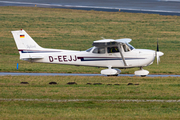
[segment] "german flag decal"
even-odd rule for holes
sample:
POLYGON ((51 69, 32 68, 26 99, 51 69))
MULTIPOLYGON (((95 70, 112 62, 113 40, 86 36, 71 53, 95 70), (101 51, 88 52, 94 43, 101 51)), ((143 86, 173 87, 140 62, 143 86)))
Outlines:
POLYGON ((25 38, 25 35, 20 35, 20 38, 25 38))

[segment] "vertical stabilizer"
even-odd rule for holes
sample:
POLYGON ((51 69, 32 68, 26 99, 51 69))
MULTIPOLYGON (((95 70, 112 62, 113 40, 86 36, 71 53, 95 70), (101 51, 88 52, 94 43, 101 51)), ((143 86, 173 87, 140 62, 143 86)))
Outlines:
POLYGON ((43 48, 39 46, 27 33, 23 30, 20 30, 16 31, 11 31, 13 35, 15 41, 18 49, 39 49, 43 48))
POLYGON ((29 53, 31 53, 33 49, 34 50, 39 50, 44 49, 38 45, 24 30, 18 30, 16 31, 11 31, 11 32, 13 36, 19 52, 20 54, 20 59, 31 58, 29 53))

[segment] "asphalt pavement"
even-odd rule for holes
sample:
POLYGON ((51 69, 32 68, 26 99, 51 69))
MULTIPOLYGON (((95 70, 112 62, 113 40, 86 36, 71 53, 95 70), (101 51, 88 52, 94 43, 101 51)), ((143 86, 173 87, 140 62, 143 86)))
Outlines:
POLYGON ((142 13, 149 13, 165 15, 180 15, 180 0, 90 0, 45 0, 9 0, 7 1, 0 1, 0 6, 30 6, 45 7, 62 8, 88 10, 106 11, 113 12, 123 12, 142 13))
MULTIPOLYGON (((73 73, 22 73, 8 72, 0 72, 0 76, 104 76, 106 75, 98 74, 87 74, 73 73)), ((148 77, 180 77, 180 75, 159 75, 161 74, 157 75, 150 74, 150 75, 145 76, 148 77)), ((135 75, 133 74, 120 74, 116 77, 126 76, 135 77, 135 75)))

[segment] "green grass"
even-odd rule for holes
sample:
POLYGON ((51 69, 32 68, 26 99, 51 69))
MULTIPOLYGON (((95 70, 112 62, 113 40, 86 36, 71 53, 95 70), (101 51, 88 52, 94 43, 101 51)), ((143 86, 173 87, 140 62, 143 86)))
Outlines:
MULTIPOLYGON (((29 63, 19 60, 19 56, 14 40, 10 31, 22 29, 26 30, 29 35, 41 46, 47 48, 79 50, 85 50, 91 47, 93 41, 101 39, 101 37, 108 38, 116 39, 123 38, 131 38, 133 39, 131 43, 135 48, 153 49, 154 51, 156 48, 156 44, 157 38, 159 41, 160 50, 166 54, 161 57, 161 63, 157 67, 156 63, 144 69, 149 70, 151 74, 179 74, 180 55, 179 51, 180 25, 180 16, 165 16, 154 14, 129 13, 117 12, 109 12, 91 11, 75 10, 65 9, 49 8, 27 7, 0 7, 0 33, 1 31, 0 38, 0 71, 23 72, 42 72, 85 73, 99 73, 101 69, 89 67, 77 67, 65 65, 53 65, 38 63, 29 63), (16 63, 19 63, 19 70, 16 70, 16 63)), ((122 73, 133 73, 138 68, 133 68, 135 69, 122 70, 122 73)))
POLYGON ((137 99, 142 100, 146 99, 151 100, 157 99, 162 100, 179 100, 180 98, 179 88, 180 86, 179 82, 180 78, 165 77, 165 78, 158 77, 154 78, 130 77, 100 77, 98 76, 94 77, 72 76, 0 76, 0 98, 11 99, 50 99, 54 100, 75 99, 87 99, 91 101, 62 102, 42 101, 0 101, 0 111, 1 119, 79 119, 112 119, 127 119, 131 120, 138 119, 180 119, 180 112, 179 102, 167 103, 169 102, 118 102, 93 101, 96 100, 102 100, 137 99), (102 85, 86 85, 86 83, 102 83, 102 85), (50 85, 47 83, 54 81, 58 83, 57 85, 50 85), (68 82, 76 82, 78 85, 67 85, 68 82), (28 85, 20 84, 20 82, 28 82, 28 85), (126 85, 129 83, 140 84, 138 85, 126 85), (106 85, 111 83, 112 85, 106 85), (115 84, 121 84, 119 85, 114 85, 115 84))
POLYGON ((2 76, 0 79, 0 98, 16 98, 39 99, 45 98, 58 99, 162 99, 166 100, 171 99, 176 99, 176 100, 180 99, 179 87, 180 87, 179 81, 180 79, 179 77, 175 78, 167 77, 163 78, 159 77, 155 78, 128 77, 104 77, 100 76, 98 77, 66 76, 10 76, 2 76), (102 83, 102 85, 87 85, 87 83, 102 83), (78 85, 67 85, 68 82, 76 82, 78 85), (49 82, 51 82, 54 81, 58 83, 57 85, 49 85, 49 82), (20 84, 20 82, 28 82, 29 85, 20 84), (138 85, 126 85, 129 83, 140 84, 138 85), (120 85, 114 85, 118 83, 120 85), (106 85, 111 84, 113 85, 106 85))
POLYGON ((108 102, 79 102, 65 103, 33 102, 24 102, 20 101, 22 102, 4 102, 0 109, 1 119, 53 119, 70 120, 74 120, 85 119, 89 120, 110 119, 108 120, 117 119, 127 120, 144 119, 151 120, 151 119, 155 120, 164 119, 164 120, 169 119, 178 120, 180 117, 179 111, 180 109, 176 106, 180 105, 179 103, 124 103, 118 102, 120 103, 108 102), (11 113, 11 115, 8 114, 11 113))

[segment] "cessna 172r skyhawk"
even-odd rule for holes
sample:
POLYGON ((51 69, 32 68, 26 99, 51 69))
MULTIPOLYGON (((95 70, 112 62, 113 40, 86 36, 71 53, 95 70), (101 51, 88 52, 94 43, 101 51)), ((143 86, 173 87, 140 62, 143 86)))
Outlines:
POLYGON ((151 65, 156 57, 157 57, 157 63, 159 62, 160 58, 164 53, 160 52, 157 43, 157 51, 150 50, 144 49, 136 49, 131 45, 128 43, 132 40, 128 38, 118 39, 117 40, 111 39, 106 39, 98 40, 93 42, 93 47, 85 51, 61 50, 63 49, 49 49, 40 47, 23 29, 15 31, 11 31, 13 35, 16 44, 20 55, 20 59, 23 60, 32 62, 47 63, 61 64, 89 66, 105 67, 109 68, 101 71, 101 74, 111 76, 115 76, 117 75, 122 71, 118 69, 131 68, 138 67, 141 69, 137 71, 135 71, 135 75, 145 76, 149 74, 149 71, 142 69, 145 66, 151 65))

